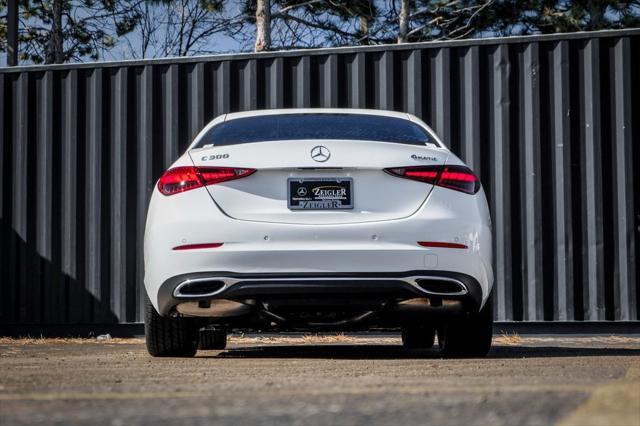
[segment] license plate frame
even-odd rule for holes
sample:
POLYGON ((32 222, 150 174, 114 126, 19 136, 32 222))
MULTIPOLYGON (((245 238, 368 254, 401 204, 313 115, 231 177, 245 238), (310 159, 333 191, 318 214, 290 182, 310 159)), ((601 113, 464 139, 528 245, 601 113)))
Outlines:
POLYGON ((329 211, 350 210, 354 208, 354 201, 353 178, 347 177, 329 177, 325 178, 289 178, 287 181, 287 205, 290 210, 299 211, 329 211), (326 190, 324 193, 316 194, 315 189, 326 190), (304 192, 299 189, 304 187, 304 192), (340 191, 344 189, 344 194, 340 191))

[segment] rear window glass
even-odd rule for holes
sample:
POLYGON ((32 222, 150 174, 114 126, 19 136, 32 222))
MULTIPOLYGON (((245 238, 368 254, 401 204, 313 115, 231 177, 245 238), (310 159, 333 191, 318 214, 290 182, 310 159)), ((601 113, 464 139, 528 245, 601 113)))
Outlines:
POLYGON ((428 133, 420 126, 408 120, 392 117, 361 114, 328 114, 293 114, 271 115, 233 119, 220 124, 210 129, 196 146, 198 148, 208 145, 222 146, 258 142, 290 140, 358 140, 388 142, 412 145, 423 145, 434 142, 430 141, 428 133))

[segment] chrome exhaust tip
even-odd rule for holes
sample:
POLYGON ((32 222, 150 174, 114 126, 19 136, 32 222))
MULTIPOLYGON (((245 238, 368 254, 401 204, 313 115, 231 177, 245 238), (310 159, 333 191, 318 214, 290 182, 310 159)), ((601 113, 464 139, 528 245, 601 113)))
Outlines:
POLYGON ((417 286, 420 290, 429 295, 440 296, 460 296, 468 293, 466 286, 458 280, 446 277, 431 277, 427 278, 419 278, 415 280, 417 286))
POLYGON ((216 279, 206 278, 187 279, 181 283, 175 288, 173 293, 175 298, 187 298, 191 299, 211 297, 217 295, 226 289, 227 285, 224 281, 216 279))

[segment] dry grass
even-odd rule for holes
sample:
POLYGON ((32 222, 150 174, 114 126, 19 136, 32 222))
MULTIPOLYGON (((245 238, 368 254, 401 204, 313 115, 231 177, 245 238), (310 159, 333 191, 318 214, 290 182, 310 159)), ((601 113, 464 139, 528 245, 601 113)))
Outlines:
POLYGON ((515 332, 511 333, 511 334, 507 332, 502 332, 501 336, 495 339, 497 343, 499 343, 509 345, 518 345, 523 343, 523 339, 520 335, 515 332))
POLYGON ((34 337, 20 337, 16 338, 12 337, 0 337, 0 344, 5 345, 36 345, 69 344, 137 344, 144 343, 144 338, 112 338, 100 340, 95 337, 87 338, 76 337, 70 338, 56 338, 34 337))
POLYGON ((335 334, 324 335, 318 334, 308 334, 303 336, 302 339, 305 343, 343 343, 352 342, 358 338, 345 336, 345 333, 337 333, 335 334))
MULTIPOLYGON (((321 344, 336 343, 343 344, 372 343, 374 339, 376 342, 385 343, 389 340, 394 342, 399 339, 390 337, 374 338, 363 336, 348 336, 343 333, 317 334, 293 335, 286 334, 261 336, 259 335, 229 334, 229 343, 244 344, 321 344)), ((0 337, 0 345, 45 345, 68 344, 140 344, 144 343, 144 338, 115 338, 99 339, 95 337, 79 338, 81 337, 59 338, 31 337, 0 337)))
POLYGON ((362 344, 398 344, 400 339, 396 337, 366 336, 349 336, 342 333, 336 333, 320 334, 315 333, 311 334, 305 334, 301 335, 291 334, 260 336, 253 335, 249 336, 242 334, 229 336, 229 344, 237 344, 241 345, 252 344, 293 345, 310 344, 362 344))
MULTIPOLYGON (((261 335, 229 334, 229 344, 244 345, 249 344, 262 345, 337 344, 400 344, 400 336, 390 335, 379 335, 375 336, 359 335, 350 335, 342 333, 329 333, 317 334, 301 334, 261 335)), ((632 336, 618 336, 614 335, 604 336, 528 336, 524 337, 516 333, 503 332, 500 336, 494 336, 494 344, 501 345, 544 344, 556 345, 621 344, 640 344, 640 337, 632 336)), ((144 344, 144 338, 140 337, 134 338, 113 338, 101 340, 95 337, 85 338, 78 337, 60 338, 52 338, 28 336, 19 338, 9 337, 0 337, 0 345, 11 346, 34 345, 87 344, 103 344, 107 345, 130 344, 144 344)))

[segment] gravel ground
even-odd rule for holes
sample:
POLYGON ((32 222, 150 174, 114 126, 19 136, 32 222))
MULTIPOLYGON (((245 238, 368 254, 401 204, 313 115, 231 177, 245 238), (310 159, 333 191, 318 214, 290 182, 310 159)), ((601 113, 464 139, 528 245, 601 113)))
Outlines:
POLYGON ((428 423, 441 425, 588 424, 640 425, 640 337, 577 337, 571 338, 499 336, 487 359, 441 359, 437 350, 413 352, 402 350, 398 337, 329 336, 233 337, 226 351, 200 351, 195 359, 153 359, 147 355, 142 339, 81 340, 77 339, 0 339, 0 425, 25 424, 197 425, 202 424, 233 425, 254 423, 280 425, 360 424, 407 425, 428 423))

